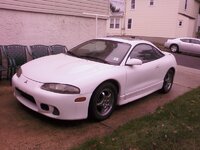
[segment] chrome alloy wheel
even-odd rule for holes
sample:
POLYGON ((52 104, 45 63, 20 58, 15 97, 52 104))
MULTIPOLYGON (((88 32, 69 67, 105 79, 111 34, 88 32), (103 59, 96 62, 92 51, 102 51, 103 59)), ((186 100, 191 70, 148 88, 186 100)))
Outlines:
POLYGON ((94 92, 93 92, 90 103, 89 108, 89 116, 90 116, 94 119, 99 121, 107 119, 112 113, 114 110, 117 97, 117 91, 116 86, 109 82, 105 82, 98 86, 94 92))
POLYGON ((96 109, 99 114, 99 115, 104 116, 108 114, 112 108, 113 106, 114 100, 114 96, 112 90, 108 89, 103 89, 99 95, 97 101, 96 105, 96 109))
POLYGON ((173 70, 169 70, 165 76, 163 86, 161 90, 163 93, 167 93, 171 90, 173 83, 174 75, 174 71, 173 70))

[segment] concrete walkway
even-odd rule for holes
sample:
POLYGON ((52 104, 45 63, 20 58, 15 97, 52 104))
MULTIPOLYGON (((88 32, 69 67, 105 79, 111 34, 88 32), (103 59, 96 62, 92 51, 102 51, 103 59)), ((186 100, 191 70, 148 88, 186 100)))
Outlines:
POLYGON ((0 141, 1 149, 6 150, 38 150, 36 149, 45 150, 47 149, 52 150, 58 149, 60 150, 65 149, 65 150, 77 145, 87 140, 88 139, 104 135, 110 133, 118 127, 124 124, 130 120, 143 116, 147 114, 152 113, 158 108, 171 101, 177 97, 194 88, 200 86, 200 70, 197 70, 180 66, 178 66, 173 87, 171 91, 167 94, 163 95, 157 92, 139 100, 117 108, 116 110, 110 118, 104 121, 100 122, 93 122, 88 120, 74 121, 60 121, 49 119, 31 111, 21 106, 16 100, 13 96, 11 88, 8 81, 0 81, 0 115, 1 119, 0 124, 0 141))

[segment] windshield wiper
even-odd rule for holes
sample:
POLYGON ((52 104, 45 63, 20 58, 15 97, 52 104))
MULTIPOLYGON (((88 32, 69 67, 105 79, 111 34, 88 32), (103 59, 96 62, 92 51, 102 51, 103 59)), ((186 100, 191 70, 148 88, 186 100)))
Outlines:
POLYGON ((109 62, 100 58, 91 56, 83 55, 85 56, 78 56, 81 58, 85 58, 91 60, 95 60, 99 62, 104 62, 102 63, 111 64, 109 62))

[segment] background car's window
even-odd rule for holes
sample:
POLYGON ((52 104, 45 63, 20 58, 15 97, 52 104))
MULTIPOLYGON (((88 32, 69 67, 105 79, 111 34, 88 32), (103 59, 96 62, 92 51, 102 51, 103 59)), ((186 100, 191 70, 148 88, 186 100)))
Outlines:
POLYGON ((154 47, 150 45, 146 44, 140 44, 136 46, 132 51, 130 55, 130 58, 134 58, 142 60, 143 63, 149 62, 160 58, 164 56, 164 54, 163 54, 158 50, 154 47))
POLYGON ((115 41, 103 40, 91 40, 76 47, 70 50, 70 52, 74 54, 76 56, 95 61, 106 62, 110 64, 117 65, 119 65, 129 50, 131 46, 130 44, 115 41))
POLYGON ((200 41, 193 39, 192 38, 191 43, 195 44, 199 44, 200 46, 200 41))
POLYGON ((190 39, 179 39, 183 42, 190 43, 190 39))

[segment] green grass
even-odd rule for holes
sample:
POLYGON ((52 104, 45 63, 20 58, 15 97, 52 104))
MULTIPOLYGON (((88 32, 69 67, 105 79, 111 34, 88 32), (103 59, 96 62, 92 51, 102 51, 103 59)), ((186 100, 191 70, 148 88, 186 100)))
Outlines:
POLYGON ((111 150, 172 150, 196 150, 200 149, 200 87, 179 97, 172 102, 162 107, 157 109, 155 113, 138 119, 133 120, 117 129, 113 133, 102 138, 98 138, 90 140, 79 147, 74 149, 75 150, 111 150))

